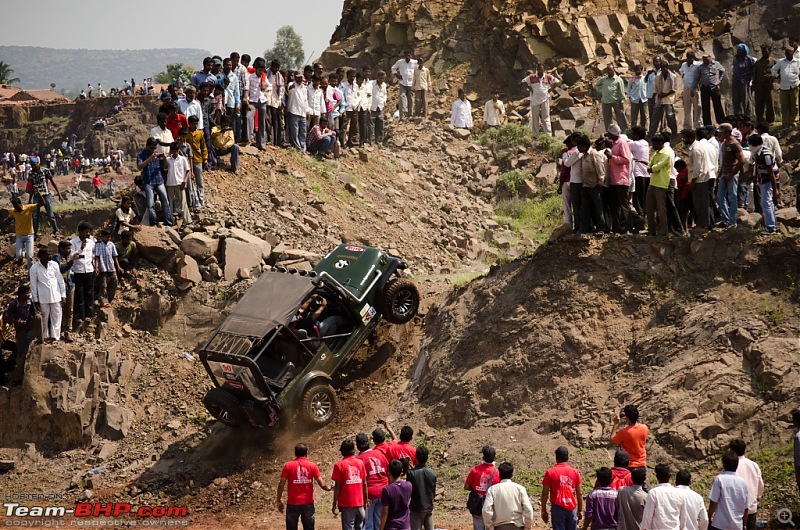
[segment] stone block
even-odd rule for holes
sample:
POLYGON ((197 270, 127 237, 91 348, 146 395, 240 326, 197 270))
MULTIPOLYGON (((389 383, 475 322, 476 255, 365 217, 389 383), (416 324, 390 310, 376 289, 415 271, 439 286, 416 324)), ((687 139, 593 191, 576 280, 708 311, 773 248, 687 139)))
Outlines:
POLYGON ((224 278, 227 280, 233 280, 237 279, 237 273, 241 268, 250 269, 259 265, 263 260, 262 248, 257 244, 244 241, 231 237, 225 239, 224 244, 224 278))
POLYGON ((200 273, 198 265, 194 258, 188 255, 185 255, 177 261, 177 277, 179 280, 191 282, 196 285, 202 281, 202 277, 200 273))
POLYGON ((181 241, 180 246, 181 250, 186 254, 197 260, 205 260, 217 253, 219 244, 219 240, 201 232, 195 232, 188 235, 181 241))
POLYGON ((235 238, 248 243, 253 244, 259 247, 261 251, 263 260, 269 258, 272 251, 272 246, 266 241, 239 228, 231 228, 230 233, 231 237, 235 238))

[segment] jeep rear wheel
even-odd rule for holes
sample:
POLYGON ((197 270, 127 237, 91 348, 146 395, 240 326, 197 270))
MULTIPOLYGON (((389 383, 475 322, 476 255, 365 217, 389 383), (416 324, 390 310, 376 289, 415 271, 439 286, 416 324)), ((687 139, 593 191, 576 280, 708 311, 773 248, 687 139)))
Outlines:
POLYGON ((385 290, 381 304, 381 310, 383 317, 391 323, 396 324, 403 324, 408 322, 417 314, 419 306, 420 298, 417 288, 414 283, 409 280, 402 278, 395 278, 389 282, 385 290))
POLYGON ((319 428, 328 424, 332 419, 335 414, 338 407, 338 400, 334 389, 328 384, 321 383, 313 385, 305 390, 303 394, 301 416, 304 422, 313 427, 319 428))
POLYGON ((247 421, 247 416, 239 400, 230 393, 221 388, 211 388, 203 399, 203 403, 211 415, 216 419, 224 424, 234 428, 244 425, 247 421))

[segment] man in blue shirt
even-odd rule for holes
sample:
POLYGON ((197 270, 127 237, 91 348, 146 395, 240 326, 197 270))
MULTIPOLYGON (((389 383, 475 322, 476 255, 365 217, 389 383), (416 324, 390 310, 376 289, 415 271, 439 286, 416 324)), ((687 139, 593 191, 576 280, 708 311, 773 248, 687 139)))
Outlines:
MULTIPOLYGON (((194 73, 191 78, 191 84, 197 87, 199 87, 205 83, 216 84, 217 82, 217 76, 211 72, 213 64, 213 60, 210 56, 203 59, 203 69, 194 73)), ((220 67, 222 64, 220 60, 220 67)))
POLYGON ((149 218, 150 225, 154 225, 158 224, 158 220, 154 204, 154 195, 158 194, 162 206, 165 223, 169 226, 173 226, 173 216, 167 196, 162 173, 166 171, 165 167, 166 163, 164 156, 157 153, 156 149, 158 144, 157 140, 151 137, 147 140, 145 149, 138 155, 137 162, 137 166, 142 172, 141 176, 146 199, 147 214, 149 218))

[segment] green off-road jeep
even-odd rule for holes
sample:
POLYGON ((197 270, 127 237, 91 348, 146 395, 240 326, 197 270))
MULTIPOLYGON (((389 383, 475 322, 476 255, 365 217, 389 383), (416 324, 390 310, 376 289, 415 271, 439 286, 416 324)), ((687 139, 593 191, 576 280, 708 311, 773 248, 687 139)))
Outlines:
POLYGON ((334 374, 347 363, 383 318, 396 325, 408 322, 418 313, 419 294, 415 284, 400 276, 406 262, 378 249, 354 245, 340 245, 321 260, 313 270, 280 269, 276 272, 265 272, 246 293, 200 352, 200 358, 214 385, 202 400, 209 412, 219 421, 233 427, 248 424, 259 427, 273 427, 296 416, 307 425, 320 427, 330 422, 337 410, 337 398, 331 382, 334 374))

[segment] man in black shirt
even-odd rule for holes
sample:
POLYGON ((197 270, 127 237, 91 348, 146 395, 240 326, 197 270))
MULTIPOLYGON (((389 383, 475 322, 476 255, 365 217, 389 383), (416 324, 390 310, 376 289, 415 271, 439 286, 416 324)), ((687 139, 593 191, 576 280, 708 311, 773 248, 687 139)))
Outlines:
POLYGON ((432 514, 436 488, 437 474, 427 465, 428 455, 428 449, 424 446, 418 446, 416 450, 417 466, 407 472, 407 479, 412 485, 412 492, 410 502, 410 530, 433 530, 434 526, 432 514))

